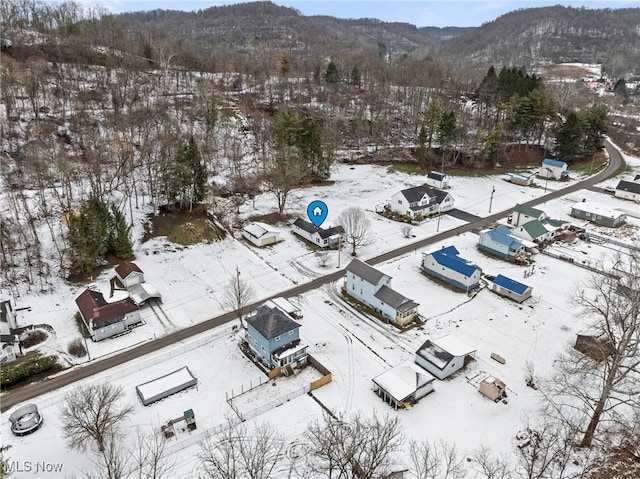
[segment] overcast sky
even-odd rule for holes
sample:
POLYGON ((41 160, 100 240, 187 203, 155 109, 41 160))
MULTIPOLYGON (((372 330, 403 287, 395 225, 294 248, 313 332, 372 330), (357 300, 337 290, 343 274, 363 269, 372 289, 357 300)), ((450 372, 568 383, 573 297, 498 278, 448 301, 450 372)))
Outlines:
MULTIPOLYGON (((381 0, 377 1, 365 0, 338 1, 328 0, 274 0, 275 4, 296 8, 306 15, 328 15, 343 18, 376 18, 386 21, 408 22, 420 26, 478 26, 510 11, 522 8, 528 8, 560 4, 568 6, 592 8, 615 8, 640 7, 640 0, 497 0, 491 1, 473 0, 381 0)), ((196 10, 218 5, 229 5, 240 1, 192 0, 104 0, 97 2, 90 0, 80 0, 81 3, 93 5, 98 3, 114 12, 161 9, 196 10)))

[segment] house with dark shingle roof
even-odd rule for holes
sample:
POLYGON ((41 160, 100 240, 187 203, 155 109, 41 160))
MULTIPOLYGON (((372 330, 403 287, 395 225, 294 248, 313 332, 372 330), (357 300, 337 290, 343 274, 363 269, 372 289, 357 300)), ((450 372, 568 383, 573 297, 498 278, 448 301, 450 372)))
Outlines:
POLYGON ((619 198, 632 200, 633 201, 640 202, 640 183, 635 181, 632 182, 630 181, 621 180, 616 187, 614 195, 619 198))
POLYGON ((295 321, 288 315, 277 307, 260 306, 253 315, 246 319, 247 329, 247 340, 250 348, 269 369, 285 366, 290 364, 294 365, 306 359, 307 355, 307 346, 301 343, 299 334, 300 324, 295 321))
POLYGON ((101 292, 90 289, 86 289, 77 297, 75 301, 78 307, 82 320, 86 327, 93 341, 99 341, 122 333, 141 322, 139 307, 130 297, 122 300, 109 303, 105 300, 101 292))
POLYGON ((323 248, 327 247, 332 248, 337 246, 341 237, 344 233, 344 230, 342 226, 335 226, 328 228, 315 227, 313 224, 301 218, 297 218, 292 224, 292 232, 314 244, 323 248))
POLYGON ((388 321, 402 327, 412 322, 417 314, 417 303, 394 290, 390 287, 392 278, 358 259, 353 259, 346 269, 346 276, 345 287, 346 293, 375 311, 388 321))
POLYGON ((426 217, 431 215, 448 211, 452 209, 454 204, 453 197, 447 192, 425 185, 415 187, 402 190, 392 196, 389 205, 390 210, 400 215, 407 215, 413 219, 419 215, 426 217))
POLYGON ((462 342, 452 335, 447 335, 437 339, 431 339, 424 342, 416 352, 415 357, 415 363, 430 373, 438 379, 442 380, 464 367, 472 357, 476 350, 462 342))
POLYGON ((455 246, 448 246, 430 253, 423 253, 422 265, 422 269, 426 274, 442 280, 466 292, 471 291, 479 286, 482 271, 480 267, 460 257, 459 252, 455 246))
POLYGON ((438 188, 450 188, 450 177, 444 173, 434 171, 430 171, 430 172, 427 176, 426 180, 426 184, 433 187, 438 188))

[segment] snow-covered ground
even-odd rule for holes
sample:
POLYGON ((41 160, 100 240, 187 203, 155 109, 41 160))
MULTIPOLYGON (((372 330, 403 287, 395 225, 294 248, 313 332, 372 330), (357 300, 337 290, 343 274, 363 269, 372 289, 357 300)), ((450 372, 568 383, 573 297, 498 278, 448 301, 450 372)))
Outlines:
MULTIPOLYGON (((569 302, 575 290, 591 274, 580 266, 538 254, 534 274, 524 279, 523 268, 482 254, 476 250, 477 235, 466 232, 424 251, 454 244, 465 258, 477 262, 487 274, 503 274, 533 286, 533 297, 521 306, 484 289, 474 297, 448 289, 420 274, 421 249, 378 266, 393 278, 392 287, 420 303, 419 312, 428 320, 425 327, 400 334, 393 328, 362 316, 339 298, 340 281, 291 300, 303 310, 301 338, 309 347, 309 352, 332 372, 333 381, 312 393, 329 409, 347 413, 380 411, 399 416, 408 438, 446 439, 465 451, 487 443, 497 452, 509 452, 522 419, 534 414, 541 395, 524 384, 525 361, 534 364, 537 376, 544 377, 553 371, 553 360, 586 325, 569 302), (394 412, 372 392, 371 379, 396 364, 413 357, 415 350, 426 340, 450 333, 477 349, 473 363, 450 380, 435 382, 435 391, 409 410, 394 412), (489 374, 504 380, 508 387, 509 404, 493 403, 477 393, 478 382, 489 374), (492 351, 506 358, 504 366, 490 359, 492 351)), ((226 397, 263 383, 236 401, 247 411, 269 404, 274 407, 251 420, 272 423, 294 442, 309 422, 322 417, 321 405, 305 394, 295 396, 302 386, 318 377, 311 371, 297 378, 278 378, 274 384, 238 350, 238 334, 227 324, 142 359, 93 377, 86 382, 108 382, 124 388, 124 400, 134 406, 129 430, 159 431, 160 424, 192 407, 199 428, 191 434, 178 430, 169 450, 181 457, 178 477, 193 477, 197 444, 204 433, 221 427, 229 417, 236 417, 226 397), (144 408, 136 395, 135 386, 175 370, 187 365, 198 381, 198 386, 144 408), (279 398, 294 394, 282 406, 279 398)), ((331 251, 327 266, 321 267, 315 254, 285 226, 279 226, 284 242, 260 250, 236 239, 176 249, 160 238, 136 246, 136 262, 145 273, 145 278, 163 294, 162 316, 145 307, 142 314, 145 324, 120 337, 89 345, 91 360, 221 314, 221 295, 227 281, 238 271, 256 288, 258 298, 265 298, 336 269, 339 253, 331 251)), ((364 207, 371 221, 371 243, 358 252, 361 260, 464 223, 448 216, 415 226, 410 241, 401 235, 401 225, 374 214, 374 208, 400 189, 423 184, 423 177, 389 172, 384 167, 335 165, 332 172, 333 185, 293 191, 287 211, 303 215, 307 204, 316 198, 327 202, 330 222, 336 223, 340 212, 350 206, 364 207)), ((37 477, 68 477, 91 465, 88 455, 67 451, 61 433, 57 409, 71 386, 34 399, 45 418, 43 429, 21 439, 11 435, 8 419, 11 410, 1 415, 2 444, 12 446, 4 455, 17 464, 38 461, 63 464, 63 473, 39 473, 37 477)), ((50 324, 56 335, 48 340, 45 348, 61 352, 79 334, 73 318, 76 309, 74 299, 83 289, 61 282, 48 294, 29 293, 16 298, 18 307, 31 307, 19 313, 19 324, 50 324)), ((513 185, 497 177, 453 177, 451 191, 457 208, 479 216, 504 210, 544 194, 544 189, 513 185)), ((569 219, 570 204, 585 198, 615 208, 638 210, 638 205, 604 194, 585 190, 538 206, 550 216, 569 219)), ((616 252, 603 245, 580 243, 565 248, 595 264, 616 252)), ((605 235, 618 234, 620 242, 640 241, 640 219, 630 217, 629 226, 614 231, 589 227, 605 235)), ((266 193, 241 209, 243 217, 274 211, 275 199, 266 193)), ((640 159, 625 157, 630 169, 621 178, 640 172, 640 159)), ((93 281, 108 296, 109 270, 93 281)), ((548 181, 547 189, 562 188, 565 184, 548 181)), ((342 252, 341 267, 349 261, 349 253, 342 252)), ((15 477, 35 477, 24 470, 15 477)), ((601 186, 618 183, 610 179, 601 186)))

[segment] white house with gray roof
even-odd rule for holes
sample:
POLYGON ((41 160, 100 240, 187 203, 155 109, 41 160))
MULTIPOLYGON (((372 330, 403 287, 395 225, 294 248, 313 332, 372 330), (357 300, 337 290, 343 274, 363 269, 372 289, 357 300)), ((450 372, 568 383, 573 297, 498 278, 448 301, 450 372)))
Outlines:
POLYGON ((417 314, 418 303, 393 290, 390 286, 392 278, 358 259, 353 259, 346 269, 346 278, 345 285, 346 293, 364 304, 389 321, 400 327, 407 325, 414 320, 417 314))
POLYGON ((623 199, 628 199, 633 201, 640 202, 640 178, 633 181, 620 180, 618 184, 615 189, 614 196, 623 199))
POLYGON ((335 226, 328 228, 315 227, 313 224, 301 218, 297 218, 292 224, 292 232, 314 244, 323 248, 327 247, 332 248, 337 246, 340 240, 341 235, 344 234, 344 230, 342 226, 335 226))
POLYGON ((415 362, 416 363, 437 378, 442 380, 459 370, 463 368, 472 357, 476 350, 462 342, 452 335, 447 335, 437 339, 428 340, 416 351, 415 362))
POLYGON ((448 211, 452 209, 454 205, 454 199, 449 193, 432 187, 425 184, 420 186, 415 187, 402 190, 392 196, 389 205, 390 210, 400 215, 408 215, 411 219, 415 219, 419 215, 426 217, 431 215, 448 211))

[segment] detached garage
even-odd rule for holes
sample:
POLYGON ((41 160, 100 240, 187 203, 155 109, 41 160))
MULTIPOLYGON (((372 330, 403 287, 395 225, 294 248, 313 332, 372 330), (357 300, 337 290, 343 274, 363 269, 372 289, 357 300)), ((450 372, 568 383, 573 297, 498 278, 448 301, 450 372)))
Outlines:
POLYGON ((411 361, 406 361, 388 370, 372 379, 374 386, 374 392, 384 400, 395 408, 402 407, 408 408, 412 404, 433 391, 434 376, 413 362, 411 361))
POLYGON ((248 225, 243 228, 243 236, 256 246, 261 247, 276 243, 280 241, 280 233, 270 229, 265 225, 261 223, 255 223, 255 222, 248 225))
POLYGON ((191 373, 187 366, 180 369, 136 387, 136 391, 144 406, 154 403, 176 393, 197 385, 197 379, 191 373))

